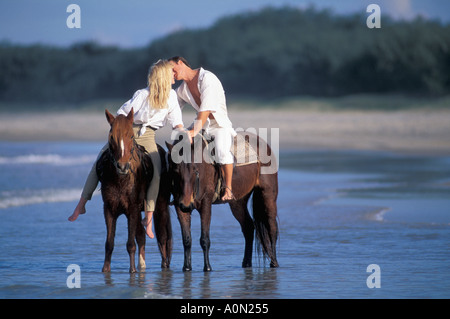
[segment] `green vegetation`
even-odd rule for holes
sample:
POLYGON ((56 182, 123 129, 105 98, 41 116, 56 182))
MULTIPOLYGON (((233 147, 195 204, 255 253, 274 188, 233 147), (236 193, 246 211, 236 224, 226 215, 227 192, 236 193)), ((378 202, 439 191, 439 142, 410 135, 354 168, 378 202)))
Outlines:
POLYGON ((185 56, 193 67, 203 66, 219 76, 231 102, 244 98, 265 101, 307 96, 312 99, 331 100, 336 107, 351 107, 352 99, 344 96, 357 96, 361 107, 373 108, 393 97, 393 104, 402 106, 410 100, 401 97, 406 96, 422 99, 429 98, 438 99, 430 105, 448 106, 446 95, 450 95, 450 25, 419 19, 411 21, 394 21, 383 15, 381 29, 370 29, 365 26, 366 15, 338 16, 326 11, 311 9, 301 10, 287 7, 282 9, 267 8, 258 12, 246 13, 222 18, 209 28, 196 30, 183 30, 154 41, 147 47, 123 50, 115 47, 104 47, 92 42, 75 44, 67 49, 36 45, 23 47, 12 44, 0 44, 0 109, 12 103, 23 105, 66 105, 72 107, 85 108, 87 101, 127 100, 136 89, 144 87, 149 66, 158 59, 179 55, 185 56), (368 97, 380 94, 388 97, 370 102, 368 97))

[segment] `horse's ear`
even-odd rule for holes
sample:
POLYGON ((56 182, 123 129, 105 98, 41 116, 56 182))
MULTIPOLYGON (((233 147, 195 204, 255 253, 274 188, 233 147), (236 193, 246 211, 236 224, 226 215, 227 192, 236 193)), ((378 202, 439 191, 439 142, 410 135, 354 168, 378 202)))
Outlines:
POLYGON ((132 107, 127 116, 127 118, 132 124, 134 120, 134 111, 133 107, 132 107))
POLYGON ((105 111, 106 118, 109 124, 112 125, 112 123, 113 123, 115 119, 114 115, 112 115, 106 108, 105 111))
POLYGON ((169 143, 166 141, 165 142, 166 146, 170 153, 172 151, 173 145, 169 143))

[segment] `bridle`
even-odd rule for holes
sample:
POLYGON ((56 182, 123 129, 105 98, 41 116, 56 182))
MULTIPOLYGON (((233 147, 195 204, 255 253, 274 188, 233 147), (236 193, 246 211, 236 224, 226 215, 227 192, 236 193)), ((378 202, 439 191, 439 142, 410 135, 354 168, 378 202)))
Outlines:
MULTIPOLYGON (((127 172, 123 172, 120 168, 119 170, 119 164, 117 160, 116 160, 112 150, 111 149, 111 145, 109 144, 107 151, 113 165, 116 169, 117 173, 120 175, 128 175, 128 171, 136 175, 136 173, 133 169, 131 165, 131 160, 133 160, 137 161, 135 154, 141 152, 135 152, 136 148, 137 148, 137 144, 134 137, 132 137, 132 146, 130 151, 131 157, 130 161, 127 162, 125 167, 127 172)), ((139 159, 141 159, 141 155, 139 153, 139 159)))
POLYGON ((195 201, 199 193, 200 184, 199 173, 199 172, 196 168, 194 172, 195 173, 195 177, 193 193, 193 197, 194 201, 195 201))
MULTIPOLYGON (((200 175, 198 170, 196 169, 194 170, 195 176, 195 178, 193 190, 193 196, 194 202, 197 198, 199 193, 200 185, 200 175)), ((175 187, 175 182, 173 178, 172 177, 171 183, 172 191, 175 187)))

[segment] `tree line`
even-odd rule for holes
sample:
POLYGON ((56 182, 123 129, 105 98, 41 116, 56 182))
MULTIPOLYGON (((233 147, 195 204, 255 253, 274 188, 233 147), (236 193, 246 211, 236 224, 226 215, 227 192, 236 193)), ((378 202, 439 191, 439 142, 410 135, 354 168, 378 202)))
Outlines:
POLYGON ((240 96, 264 98, 274 98, 288 96, 338 96, 362 93, 394 93, 427 96, 441 96, 450 94, 450 25, 418 18, 411 21, 395 21, 383 15, 381 29, 367 29, 365 15, 338 16, 327 10, 285 8, 268 8, 255 12, 245 13, 224 17, 208 28, 181 30, 154 41, 144 47, 129 49, 100 45, 94 42, 77 43, 67 48, 40 45, 22 46, 5 43, 0 44, 0 101, 6 102, 45 103, 75 103, 96 99, 129 98, 136 89, 146 86, 146 76, 150 65, 158 59, 179 55, 184 56, 194 68, 201 66, 212 71, 221 79, 228 96, 240 96))

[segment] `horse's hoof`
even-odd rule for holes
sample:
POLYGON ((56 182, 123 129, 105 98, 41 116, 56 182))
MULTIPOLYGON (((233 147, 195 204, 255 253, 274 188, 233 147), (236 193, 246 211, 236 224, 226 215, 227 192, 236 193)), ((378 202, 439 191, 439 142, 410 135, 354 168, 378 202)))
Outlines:
POLYGON ((242 268, 251 268, 252 267, 252 263, 250 262, 243 262, 242 264, 242 268))
POLYGON ((107 273, 111 272, 111 270, 110 266, 103 266, 102 271, 103 273, 107 273))
POLYGON ((188 272, 192 271, 192 267, 188 267, 184 266, 183 268, 183 272, 188 272))
POLYGON ((145 272, 146 270, 146 265, 140 266, 142 265, 138 266, 138 270, 141 272, 145 272))
POLYGON ((145 260, 140 254, 139 259, 139 264, 138 266, 140 271, 144 271, 146 269, 146 265, 145 260))
POLYGON ((129 273, 132 274, 137 272, 136 269, 137 268, 130 268, 129 273))
POLYGON ((276 261, 271 261, 270 266, 272 268, 278 268, 279 266, 278 262, 276 261))
POLYGON ((211 266, 205 266, 203 270, 205 272, 211 272, 212 270, 211 266))

